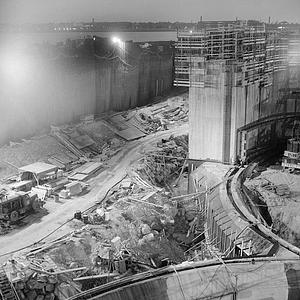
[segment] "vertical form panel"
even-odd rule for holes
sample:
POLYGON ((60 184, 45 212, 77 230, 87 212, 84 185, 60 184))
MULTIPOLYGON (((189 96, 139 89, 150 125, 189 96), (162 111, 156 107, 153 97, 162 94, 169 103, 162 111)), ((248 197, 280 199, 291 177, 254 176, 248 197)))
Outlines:
POLYGON ((231 162, 230 152, 231 140, 235 138, 231 134, 231 127, 232 99, 232 94, 233 72, 233 68, 231 63, 229 63, 224 67, 226 67, 225 74, 225 96, 224 113, 223 111, 224 117, 223 139, 223 156, 222 161, 225 162, 231 162))
POLYGON ((238 148, 237 141, 238 143, 237 136, 237 129, 245 125, 246 123, 245 116, 243 112, 245 111, 245 104, 244 89, 241 85, 237 85, 238 78, 241 76, 240 72, 236 71, 235 71, 233 75, 234 77, 232 84, 232 96, 231 119, 231 133, 230 154, 230 158, 233 162, 236 158, 237 148, 238 148))
POLYGON ((204 60, 203 58, 194 58, 191 77, 190 98, 190 106, 189 125, 190 123, 189 156, 192 159, 209 159, 223 161, 224 125, 225 85, 225 65, 223 61, 205 61, 206 67, 204 68, 199 68, 199 64, 203 64, 204 60))
POLYGON ((98 114, 107 111, 111 109, 110 105, 111 91, 111 62, 107 60, 102 59, 98 59, 96 63, 96 113, 98 114))
POLYGON ((110 110, 125 110, 132 107, 148 104, 155 93, 155 81, 159 83, 158 93, 160 94, 171 87, 173 76, 172 72, 173 66, 172 50, 169 43, 165 51, 160 54, 147 53, 142 56, 140 65, 138 54, 133 61, 122 61, 101 57, 87 56, 81 57, 59 57, 54 60, 37 60, 31 74, 24 83, 15 85, 6 78, 1 78, 2 85, 1 94, 1 108, 3 124, 0 129, 0 144, 21 138, 29 137, 49 129, 49 125, 59 125, 78 120, 81 115, 88 114, 97 114, 110 110))

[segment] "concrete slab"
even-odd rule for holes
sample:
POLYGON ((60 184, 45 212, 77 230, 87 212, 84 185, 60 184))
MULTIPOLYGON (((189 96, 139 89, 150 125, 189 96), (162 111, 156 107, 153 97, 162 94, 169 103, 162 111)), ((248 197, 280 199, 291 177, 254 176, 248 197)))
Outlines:
POLYGON ((143 131, 143 129, 141 130, 136 126, 132 124, 131 124, 130 120, 128 121, 120 115, 114 115, 107 121, 110 122, 115 128, 115 133, 123 138, 128 141, 129 141, 143 137, 146 135, 143 131))
POLYGON ((146 136, 147 135, 136 128, 134 127, 132 127, 125 130, 119 131, 118 130, 117 134, 126 140, 129 141, 141 138, 142 137, 146 136))
MULTIPOLYGON (((299 273, 299 261, 287 261, 255 260, 253 264, 252 259, 236 259, 231 263, 226 261, 226 266, 212 261, 207 263, 198 263, 184 264, 160 271, 138 274, 127 279, 119 280, 113 282, 95 289, 91 292, 92 298, 96 300, 112 300, 116 299, 133 300, 142 299, 146 300, 155 299, 159 300, 176 299, 233 299, 235 294, 235 299, 252 300, 259 300, 268 299, 277 300, 298 299, 297 294, 300 290, 300 286, 297 280, 299 273)), ((85 292, 71 298, 72 300, 81 299, 85 292)))
POLYGON ((27 172, 32 173, 38 176, 39 176, 56 171, 57 170, 57 166, 45 163, 46 162, 36 162, 29 165, 21 167, 19 169, 20 172, 27 172))
POLYGON ((87 165, 88 164, 83 165, 87 167, 83 169, 83 170, 79 172, 77 170, 77 173, 85 174, 90 175, 100 169, 103 165, 102 163, 98 162, 92 162, 94 163, 90 163, 87 165))
POLYGON ((81 150, 82 149, 93 145, 94 143, 95 145, 95 141, 92 139, 87 135, 80 135, 82 136, 77 136, 79 137, 72 138, 72 142, 77 148, 81 150))
POLYGON ((76 173, 76 174, 68 176, 68 179, 73 180, 83 181, 87 179, 89 176, 85 174, 76 173))

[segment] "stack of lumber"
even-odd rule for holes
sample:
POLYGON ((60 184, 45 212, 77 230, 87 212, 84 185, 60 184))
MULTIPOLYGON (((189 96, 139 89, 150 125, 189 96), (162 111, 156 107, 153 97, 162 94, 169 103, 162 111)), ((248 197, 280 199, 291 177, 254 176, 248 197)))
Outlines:
POLYGON ((87 162, 73 171, 68 177, 70 180, 74 180, 83 181, 87 179, 98 171, 103 167, 103 164, 99 162, 87 162))
POLYGON ((187 136, 179 136, 175 137, 171 136, 168 140, 163 140, 157 144, 158 148, 157 151, 150 152, 146 155, 141 163, 138 168, 138 170, 143 177, 148 179, 154 185, 161 185, 165 184, 169 177, 174 174, 178 172, 179 173, 184 164, 188 149, 188 145, 187 136))

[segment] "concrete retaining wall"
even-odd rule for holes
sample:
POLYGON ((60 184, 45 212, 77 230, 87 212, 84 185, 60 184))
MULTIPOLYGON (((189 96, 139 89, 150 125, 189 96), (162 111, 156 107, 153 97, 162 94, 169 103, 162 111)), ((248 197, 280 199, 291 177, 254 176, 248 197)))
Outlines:
POLYGON ((127 54, 123 56, 115 54, 113 59, 93 56, 93 52, 79 56, 62 56, 51 59, 33 57, 26 74, 22 78, 16 74, 8 76, 0 71, 0 80, 1 84, 0 99, 1 125, 0 130, 0 145, 10 141, 32 136, 48 130, 50 125, 59 125, 78 120, 81 115, 92 114, 98 114, 110 110, 125 110, 132 107, 141 106, 149 103, 153 97, 161 95, 165 91, 172 87, 173 51, 171 44, 162 42, 153 49, 144 50, 132 42, 127 54))
POLYGON ((227 185, 229 172, 232 166, 215 163, 205 162, 189 175, 194 182, 194 189, 188 192, 198 192, 207 189, 208 191, 206 197, 199 200, 205 202, 207 214, 206 217, 206 225, 207 231, 205 235, 207 245, 218 254, 227 257, 242 256, 256 254, 267 255, 274 245, 255 231, 252 225, 256 223, 254 217, 248 212, 246 207, 238 194, 240 186, 236 179, 238 174, 234 176, 232 186, 235 188, 227 190, 227 185))

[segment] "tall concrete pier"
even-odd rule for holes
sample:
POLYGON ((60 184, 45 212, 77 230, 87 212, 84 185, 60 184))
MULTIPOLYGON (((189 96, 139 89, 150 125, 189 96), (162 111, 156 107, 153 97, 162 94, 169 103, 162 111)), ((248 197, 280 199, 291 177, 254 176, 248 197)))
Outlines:
POLYGON ((225 27, 203 29, 196 32, 179 32, 176 47, 177 53, 175 61, 175 85, 190 87, 190 112, 189 119, 190 125, 189 158, 195 160, 209 160, 230 163, 245 159, 248 150, 261 147, 261 143, 270 143, 277 138, 277 131, 276 122, 267 122, 262 126, 257 125, 254 129, 241 131, 239 129, 274 115, 298 112, 299 108, 296 104, 299 97, 290 91, 299 88, 299 72, 298 58, 293 55, 300 40, 298 35, 280 29, 268 28, 263 24, 246 24, 235 24, 225 27))

